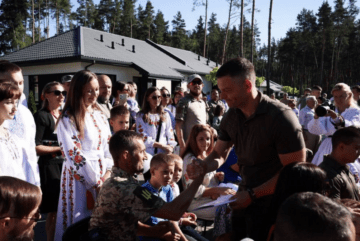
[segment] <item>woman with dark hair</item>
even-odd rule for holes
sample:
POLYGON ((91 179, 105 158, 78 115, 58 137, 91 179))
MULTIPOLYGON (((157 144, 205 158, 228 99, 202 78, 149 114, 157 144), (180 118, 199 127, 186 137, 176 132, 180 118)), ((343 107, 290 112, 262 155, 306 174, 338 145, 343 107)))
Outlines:
POLYGON ((2 81, 0 84, 0 176, 6 175, 7 176, 12 176, 26 181, 26 175, 23 168, 22 169, 23 158, 21 149, 18 145, 18 140, 16 136, 11 134, 5 123, 6 120, 10 120, 14 118, 17 108, 18 103, 21 93, 18 87, 15 83, 11 82, 2 81))
POLYGON ((127 102, 128 108, 130 112, 131 119, 130 128, 135 123, 136 119, 136 115, 139 111, 139 107, 138 103, 135 98, 136 98, 137 89, 137 85, 133 82, 128 82, 127 85, 128 83, 129 92, 127 102))
POLYGON ((20 179, 8 176, 0 176, 0 240, 4 241, 23 240, 34 240, 34 227, 41 217, 40 215, 39 208, 41 201, 41 192, 40 188, 34 185, 20 179))
POLYGON ((175 129, 175 123, 176 125, 175 116, 171 110, 172 105, 170 104, 172 103, 171 96, 169 91, 166 87, 162 87, 160 91, 161 91, 161 105, 164 109, 169 115, 171 119, 172 128, 175 129))
POLYGON ((173 97, 171 105, 170 104, 169 108, 172 112, 175 117, 176 114, 176 105, 179 103, 180 99, 184 97, 184 93, 180 91, 176 91, 174 94, 174 97, 173 97))
POLYGON ((35 114, 36 132, 35 140, 36 144, 36 151, 39 158, 39 162, 38 160, 42 194, 43 194, 43 201, 40 208, 42 213, 47 213, 46 226, 47 240, 54 240, 56 218, 60 189, 60 182, 62 166, 64 159, 62 156, 60 147, 58 143, 55 127, 56 122, 60 115, 59 109, 62 105, 64 101, 66 93, 62 84, 55 81, 54 82, 47 83, 43 89, 41 97, 43 100, 42 108, 35 114))
POLYGON ((313 192, 321 194, 326 194, 326 173, 319 167, 313 164, 304 162, 296 162, 285 166, 281 171, 277 182, 273 196, 272 203, 270 207, 268 216, 269 220, 269 227, 271 226, 268 240, 273 240, 271 236, 273 232, 276 219, 278 211, 281 205, 287 198, 296 193, 305 192, 313 192))
POLYGON ((137 114, 136 123, 136 131, 141 134, 144 138, 144 142, 146 147, 146 152, 152 155, 159 153, 172 153, 177 143, 174 138, 173 128, 172 128, 170 116, 163 108, 160 104, 161 100, 160 90, 156 87, 150 87, 146 92, 143 101, 142 110, 137 114))
MULTIPOLYGON (((213 149, 214 145, 213 132, 209 125, 198 124, 193 126, 186 144, 185 150, 182 156, 180 156, 184 159, 183 166, 184 174, 182 180, 183 185, 185 190, 193 181, 188 177, 186 170, 187 170, 187 165, 191 163, 196 159, 204 159, 210 154, 213 149)), ((200 206, 212 201, 216 199, 221 195, 235 194, 235 191, 233 189, 226 187, 218 187, 220 181, 223 181, 224 173, 220 172, 217 173, 214 171, 209 173, 205 174, 204 180, 202 184, 199 188, 196 194, 194 199, 189 207, 188 211, 195 213, 199 218, 207 220, 214 220, 217 207, 213 207, 193 211, 200 206)))
POLYGON ((116 81, 113 87, 112 92, 112 96, 114 97, 114 101, 113 106, 114 107, 120 104, 121 103, 120 99, 120 95, 123 94, 127 94, 125 95, 129 96, 130 89, 128 84, 122 81, 116 81))
POLYGON ((65 159, 63 166, 61 180, 61 188, 58 207, 55 235, 55 240, 61 240, 64 232, 68 226, 90 216, 100 187, 105 180, 110 175, 110 171, 113 165, 113 161, 109 150, 108 141, 111 135, 109 125, 105 116, 99 108, 96 103, 99 93, 99 84, 96 75, 89 71, 84 70, 76 73, 71 82, 69 91, 63 111, 58 120, 57 125, 58 141, 65 159))

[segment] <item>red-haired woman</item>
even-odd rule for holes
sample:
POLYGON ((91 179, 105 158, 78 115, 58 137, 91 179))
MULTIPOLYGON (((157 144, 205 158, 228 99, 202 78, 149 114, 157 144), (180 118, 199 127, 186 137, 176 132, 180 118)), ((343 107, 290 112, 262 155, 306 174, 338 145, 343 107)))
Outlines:
MULTIPOLYGON (((204 159, 210 154, 213 149, 214 145, 213 131, 209 125, 197 124, 191 130, 189 138, 186 144, 185 150, 183 155, 181 156, 184 161, 183 165, 184 174, 182 179, 183 185, 185 189, 192 183, 192 180, 188 178, 186 171, 187 165, 191 163, 195 159, 204 159)), ((224 180, 224 173, 221 172, 217 173, 215 171, 208 173, 204 176, 203 184, 199 188, 196 194, 194 199, 189 207, 188 211, 195 213, 199 218, 207 220, 214 220, 217 207, 208 208, 199 210, 193 210, 200 206, 216 199, 221 195, 235 194, 235 191, 229 188, 225 187, 218 187, 220 181, 224 180)))

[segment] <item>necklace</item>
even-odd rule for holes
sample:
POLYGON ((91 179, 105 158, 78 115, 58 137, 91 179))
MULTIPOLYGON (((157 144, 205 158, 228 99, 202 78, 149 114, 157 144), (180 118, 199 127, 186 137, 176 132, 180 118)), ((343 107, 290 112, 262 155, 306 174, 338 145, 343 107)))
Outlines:
POLYGON ((56 119, 58 119, 58 118, 60 114, 60 111, 58 116, 57 117, 53 111, 51 111, 52 116, 56 119))

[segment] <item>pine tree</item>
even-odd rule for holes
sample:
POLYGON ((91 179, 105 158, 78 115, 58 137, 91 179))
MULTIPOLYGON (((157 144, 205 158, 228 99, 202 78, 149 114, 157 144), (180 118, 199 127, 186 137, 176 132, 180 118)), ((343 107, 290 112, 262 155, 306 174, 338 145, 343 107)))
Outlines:
POLYGON ((29 3, 25 0, 2 0, 0 7, 0 54, 4 54, 10 51, 24 47, 28 44, 28 37, 25 30, 27 17, 28 17, 28 11, 29 3))
POLYGON ((165 22, 163 13, 159 10, 158 11, 155 17, 154 24, 154 32, 153 41, 159 44, 164 44, 165 39, 165 35, 167 34, 168 25, 168 21, 166 21, 165 22))
POLYGON ((136 21, 135 14, 135 1, 137 0, 124 0, 122 9, 122 13, 123 13, 120 20, 120 34, 125 36, 132 37, 133 33, 133 27, 136 21))
POLYGON ((172 46, 178 48, 184 49, 185 45, 186 37, 186 27, 185 20, 183 19, 180 11, 179 10, 172 21, 173 28, 172 33, 172 46))
POLYGON ((199 47, 195 52, 203 56, 203 52, 204 42, 204 24, 202 16, 200 14, 199 20, 198 18, 198 23, 195 28, 195 33, 196 37, 199 47))

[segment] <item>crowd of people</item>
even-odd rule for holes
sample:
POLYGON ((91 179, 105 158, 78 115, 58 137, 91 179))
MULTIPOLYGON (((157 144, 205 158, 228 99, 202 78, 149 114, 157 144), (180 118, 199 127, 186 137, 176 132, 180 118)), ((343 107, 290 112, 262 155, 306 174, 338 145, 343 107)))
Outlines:
POLYGON ((62 77, 62 82, 49 82, 44 87, 41 95, 42 107, 33 117, 27 107, 21 67, 6 61, 0 63, 0 240, 34 240, 34 225, 41 219, 40 213, 46 214, 46 240, 209 240, 194 228, 200 223, 214 222, 213 240, 273 240, 277 241, 300 240, 358 240, 359 235, 360 175, 360 111, 359 104, 360 86, 349 87, 346 83, 338 83, 331 90, 332 97, 329 101, 319 85, 306 89, 297 102, 286 95, 279 101, 273 95, 267 96, 256 89, 254 66, 246 58, 228 60, 217 72, 218 85, 207 95, 203 93, 204 82, 201 76, 194 74, 187 78, 187 91, 178 87, 173 94, 165 87, 149 87, 144 94, 141 105, 137 102, 137 85, 133 82, 112 81, 108 76, 96 74, 86 70, 62 77), (220 202, 213 206, 214 199, 220 202))

